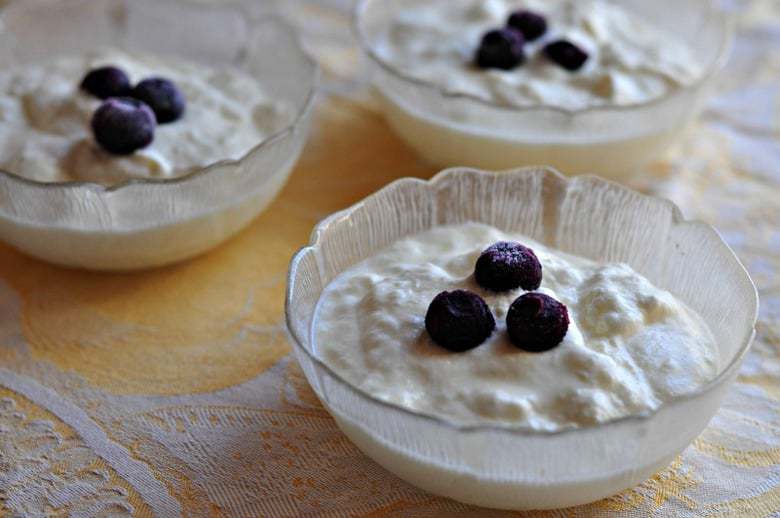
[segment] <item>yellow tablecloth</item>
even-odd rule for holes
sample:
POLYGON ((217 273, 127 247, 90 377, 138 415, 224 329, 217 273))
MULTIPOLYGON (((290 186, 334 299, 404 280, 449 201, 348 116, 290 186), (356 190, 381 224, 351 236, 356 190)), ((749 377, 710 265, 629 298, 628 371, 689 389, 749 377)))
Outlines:
MULTIPOLYGON (((475 509, 421 492, 384 471, 350 444, 318 403, 291 355, 283 330, 283 303, 287 262, 319 219, 356 201, 399 176, 431 176, 435 171, 419 162, 381 120, 360 82, 358 60, 346 27, 345 1, 313 2, 298 0, 279 5, 307 28, 308 42, 326 69, 326 90, 307 149, 282 195, 254 224, 221 248, 185 264, 144 273, 113 275, 62 270, 22 256, 5 246, 0 247, 0 513, 12 516, 72 515, 205 516, 503 516, 500 512, 475 509)), ((780 516, 780 232, 780 5, 774 0, 756 0, 736 2, 741 14, 740 33, 733 59, 702 122, 669 158, 653 165, 635 186, 673 198, 688 214, 716 225, 746 264, 760 288, 762 307, 756 342, 728 399, 707 430, 667 469, 633 490, 586 507, 528 516, 780 516)))

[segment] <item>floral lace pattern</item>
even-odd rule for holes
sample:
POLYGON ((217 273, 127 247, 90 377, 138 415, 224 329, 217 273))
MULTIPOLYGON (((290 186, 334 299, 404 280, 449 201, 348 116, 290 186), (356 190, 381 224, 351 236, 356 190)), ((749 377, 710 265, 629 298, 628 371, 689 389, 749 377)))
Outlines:
POLYGON ((0 501, 8 514, 25 516, 42 515, 63 516, 78 515, 129 516, 150 515, 150 510, 140 499, 136 492, 125 482, 100 458, 80 441, 75 432, 49 413, 8 390, 0 390, 0 501))

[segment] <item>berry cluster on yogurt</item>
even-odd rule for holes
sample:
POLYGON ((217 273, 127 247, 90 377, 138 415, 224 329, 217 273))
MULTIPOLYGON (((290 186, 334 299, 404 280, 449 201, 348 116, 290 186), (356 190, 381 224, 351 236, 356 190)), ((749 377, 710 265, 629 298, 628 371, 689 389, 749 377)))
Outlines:
POLYGON ((341 272, 323 291, 313 319, 316 354, 348 382, 385 401, 459 423, 477 425, 492 422, 519 424, 541 430, 555 430, 592 424, 647 411, 673 397, 703 384, 718 372, 718 346, 703 319, 668 292, 657 287, 626 264, 595 261, 554 249, 523 234, 503 231, 489 225, 472 222, 440 226, 401 239, 341 272))
MULTIPOLYGON (((530 42, 540 39, 548 30, 548 24, 546 18, 541 14, 528 10, 519 10, 512 13, 508 18, 505 27, 491 30, 484 34, 475 56, 475 63, 482 69, 492 69, 511 70, 523 64, 526 60, 526 42, 530 42)), ((587 52, 574 43, 566 39, 554 39, 541 47, 542 53, 550 60, 565 69, 573 72, 579 70, 585 63, 589 57, 587 52)))
POLYGON ((181 118, 185 111, 186 103, 184 96, 174 82, 161 77, 152 77, 144 79, 134 86, 125 72, 116 66, 105 66, 90 70, 83 79, 80 86, 83 91, 104 101, 92 115, 91 125, 95 141, 107 152, 117 155, 128 155, 153 143, 156 125, 171 123, 181 118))
MULTIPOLYGON (((475 265, 474 278, 481 287, 492 292, 504 292, 520 288, 527 291, 512 302, 506 316, 507 331, 511 342, 520 349, 531 352, 540 352, 549 350, 561 343, 567 332, 569 324, 568 310, 564 304, 547 295, 533 291, 540 287, 542 279, 542 266, 533 250, 517 242, 509 241, 500 241, 484 249, 475 265)), ((428 333, 437 344, 453 352, 463 352, 479 346, 492 334, 496 326, 494 316, 484 299, 472 291, 460 289, 440 292, 429 305, 425 318, 425 326, 428 333)))

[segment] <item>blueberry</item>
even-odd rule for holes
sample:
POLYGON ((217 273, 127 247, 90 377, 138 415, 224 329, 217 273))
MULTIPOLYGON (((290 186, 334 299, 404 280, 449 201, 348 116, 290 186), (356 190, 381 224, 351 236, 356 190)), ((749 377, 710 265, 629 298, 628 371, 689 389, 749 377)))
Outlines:
POLYGON ((525 61, 525 57, 523 49, 524 41, 521 33, 512 29, 505 28, 490 31, 485 34, 482 39, 475 58, 476 63, 479 67, 484 69, 495 68, 506 70, 510 70, 520 65, 525 61))
POLYGON ((561 39, 547 44, 544 48, 544 53, 548 58, 562 67, 570 71, 575 71, 581 68, 589 57, 588 53, 570 41, 561 39))
POLYGON ((532 11, 524 10, 520 10, 512 13, 508 19, 507 26, 522 33, 526 41, 532 41, 537 39, 543 35, 547 30, 547 22, 544 16, 532 11))
POLYGON ((172 81, 158 77, 152 77, 144 80, 137 84, 131 93, 132 97, 144 102, 151 107, 155 114, 158 123, 163 124, 175 121, 183 115, 186 105, 184 96, 178 88, 172 81))
POLYGON ((465 290, 456 290, 440 292, 430 304, 425 317, 425 323, 426 329, 433 340, 442 347, 454 352, 462 352, 473 348, 484 342, 492 333, 495 328, 495 321, 490 309, 482 298, 475 293, 465 290))
POLYGON ((86 74, 80 85, 81 89, 94 96, 101 99, 124 96, 128 95, 132 88, 130 81, 126 73, 117 67, 108 66, 93 69, 86 74))
POLYGON ((474 273, 477 283, 484 288, 498 292, 511 290, 520 287, 526 290, 535 290, 540 286, 542 278, 542 267, 533 250, 519 243, 502 241, 496 243, 485 249, 477 260, 474 273))
POLYGON ((535 292, 525 294, 519 297, 511 304, 506 317, 507 328, 510 339, 514 345, 521 349, 532 352, 540 352, 549 350, 559 345, 567 333, 569 322, 567 307, 550 296, 535 292))
POLYGON ((120 97, 106 99, 93 115, 91 125, 95 139, 102 148, 111 153, 118 155, 127 155, 147 146, 153 141, 156 122, 154 114, 150 107, 144 103, 132 98, 120 97))

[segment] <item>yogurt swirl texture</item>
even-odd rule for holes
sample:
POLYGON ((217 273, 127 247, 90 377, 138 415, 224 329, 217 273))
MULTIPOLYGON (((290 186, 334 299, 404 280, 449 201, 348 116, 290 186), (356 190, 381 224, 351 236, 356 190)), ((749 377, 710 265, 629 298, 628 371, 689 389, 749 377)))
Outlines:
POLYGON ((342 273, 323 291, 315 318, 316 353, 346 380, 385 401, 463 424, 510 423, 541 430, 554 430, 593 424, 654 409, 670 398, 693 390, 715 377, 719 364, 716 342, 703 319, 668 292, 658 288, 625 264, 603 264, 553 250, 521 235, 509 234, 480 223, 439 227, 400 241, 342 273), (571 322, 562 344, 544 353, 528 353, 515 348, 509 340, 504 322, 509 305, 524 291, 520 288, 502 294, 484 290, 473 280, 474 263, 484 248, 496 241, 518 241, 532 248, 543 265, 543 279, 539 291, 567 304, 571 322), (461 353, 450 352, 435 344, 426 333, 423 320, 429 303, 438 292, 461 288, 480 293, 494 313, 497 326, 491 337, 477 348, 461 353))
POLYGON ((544 105, 574 110, 607 105, 630 105, 656 99, 693 82, 702 74, 703 69, 681 39, 655 26, 618 5, 599 0, 427 0, 400 10, 374 38, 372 46, 381 59, 404 74, 439 86, 448 92, 469 94, 485 100, 508 106, 531 106, 544 105), (488 30, 504 26, 510 13, 521 8, 535 11, 547 16, 548 30, 541 38, 526 44, 527 62, 511 71, 478 69, 473 63, 474 53, 483 34, 488 30), (563 37, 582 47, 590 56, 583 68, 575 72, 569 72, 545 58, 540 50, 546 43, 563 37))

